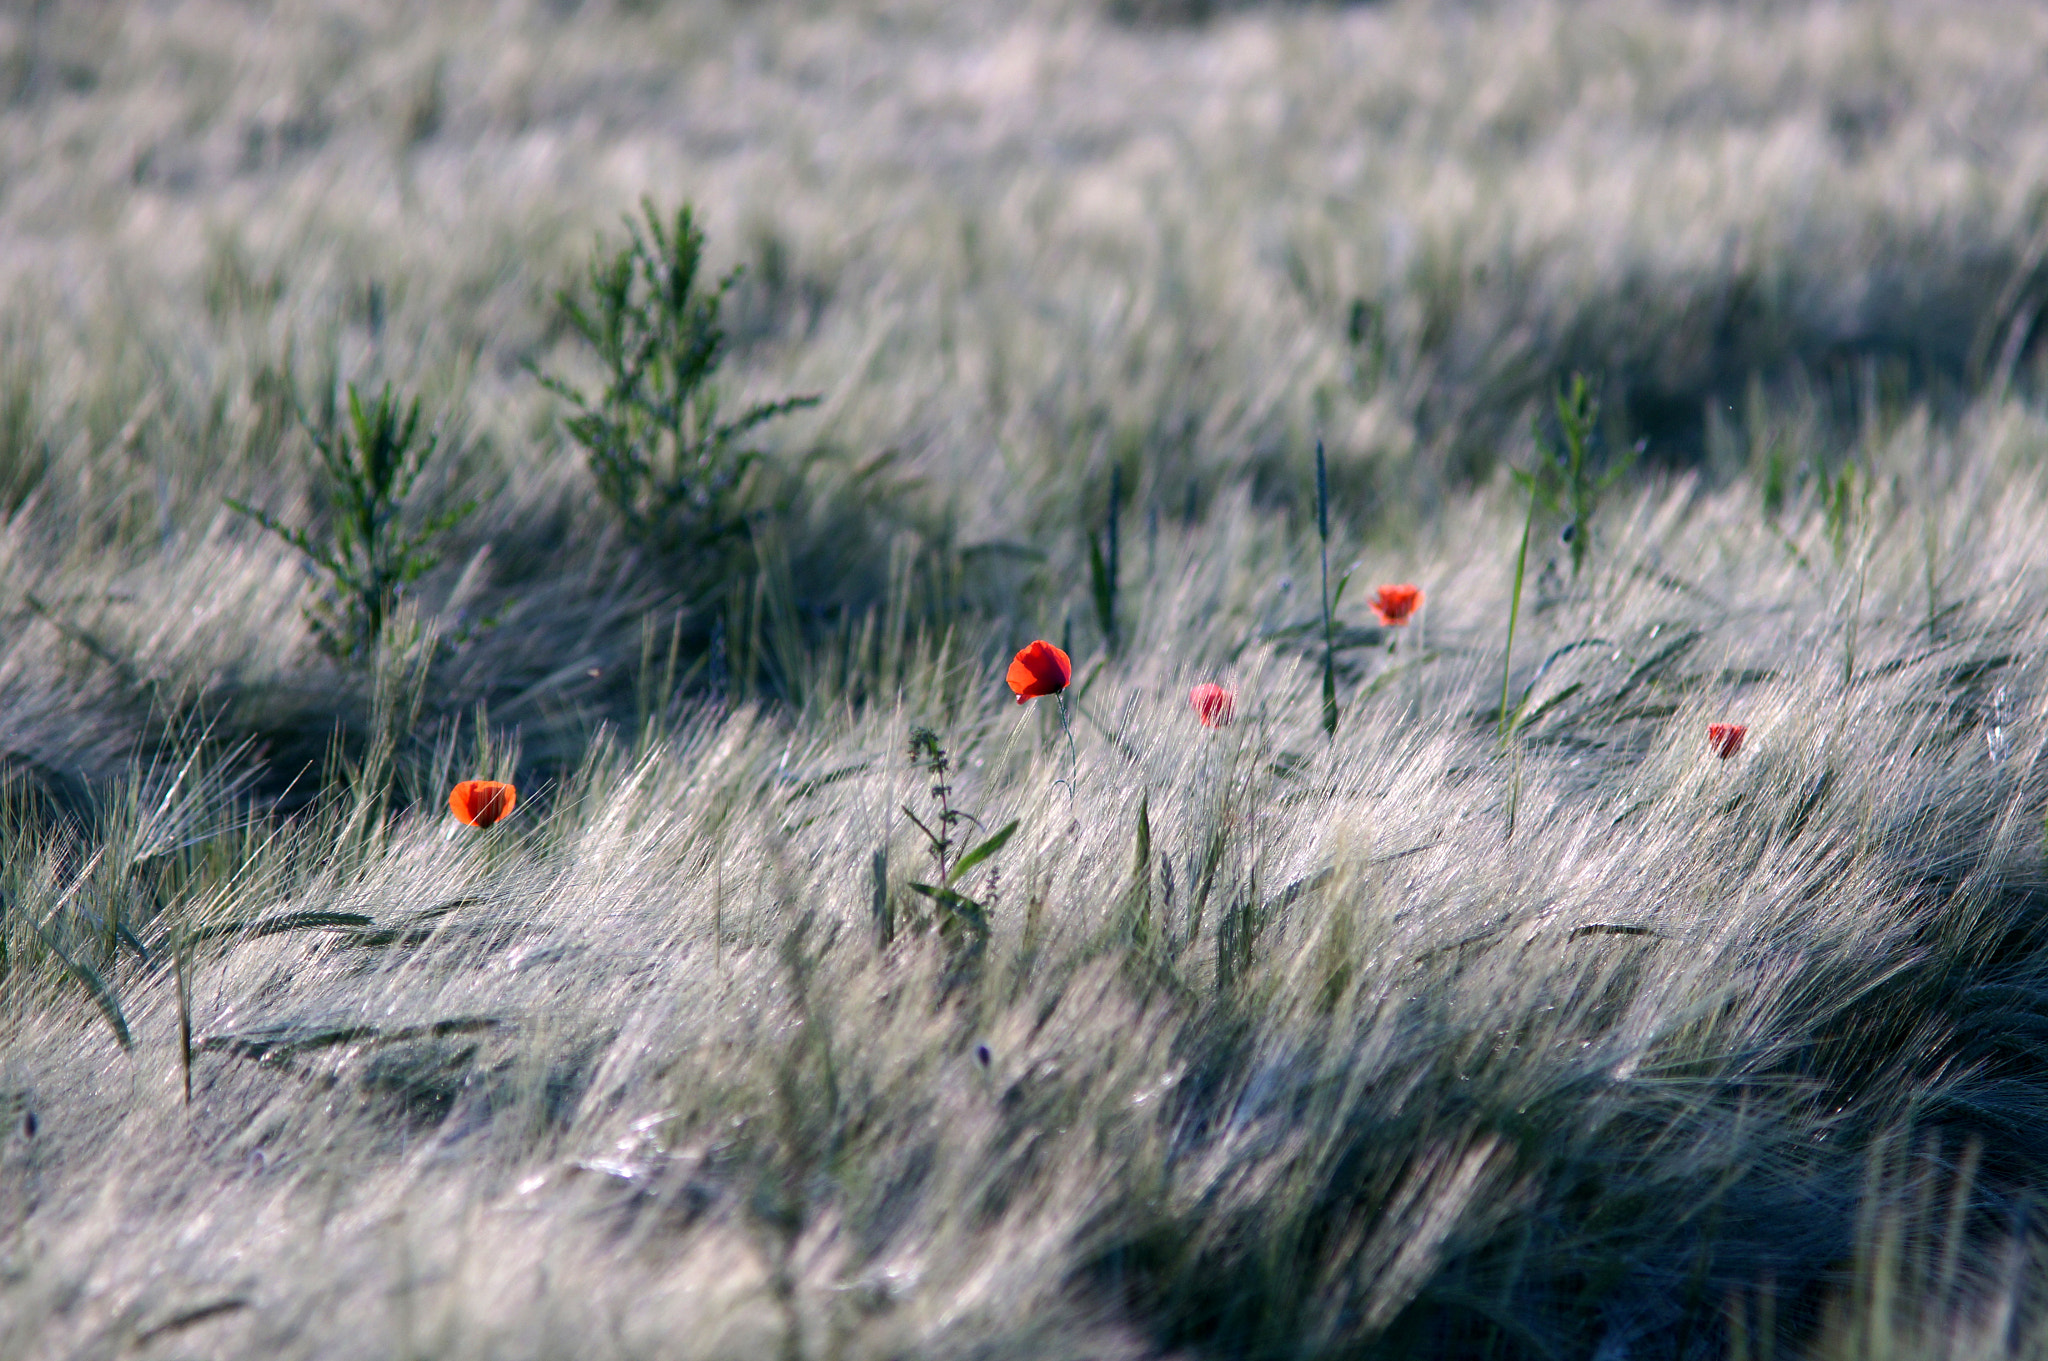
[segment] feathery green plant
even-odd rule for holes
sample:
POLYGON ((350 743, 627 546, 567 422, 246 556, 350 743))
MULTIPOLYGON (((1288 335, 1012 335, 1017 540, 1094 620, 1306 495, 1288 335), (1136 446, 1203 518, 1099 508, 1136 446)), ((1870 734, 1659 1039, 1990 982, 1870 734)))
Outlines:
POLYGON ((644 225, 627 217, 628 242, 616 250, 595 247, 587 271, 588 302, 565 288, 558 299, 571 328, 594 350, 604 372, 600 386, 587 393, 557 375, 537 374, 543 385, 576 408, 564 426, 584 452, 599 493, 637 542, 669 555, 713 554, 747 532, 748 471, 761 456, 742 443, 750 431, 779 416, 818 404, 818 396, 798 396, 753 405, 732 419, 722 419, 716 374, 728 351, 721 315, 726 296, 741 274, 738 267, 707 287, 701 278, 705 237, 688 203, 665 222, 650 200, 643 202, 644 225))
POLYGON ((326 652, 340 659, 360 659, 375 651, 404 589, 438 564, 439 556, 429 545, 476 510, 476 502, 465 501, 408 528, 407 503, 421 471, 438 446, 438 433, 421 431, 419 399, 402 406, 388 383, 367 408, 353 383, 347 388, 348 424, 343 429, 302 420, 316 453, 321 478, 318 491, 328 518, 324 542, 312 529, 285 525, 263 510, 229 497, 225 503, 298 550, 325 577, 325 590, 304 612, 326 652))

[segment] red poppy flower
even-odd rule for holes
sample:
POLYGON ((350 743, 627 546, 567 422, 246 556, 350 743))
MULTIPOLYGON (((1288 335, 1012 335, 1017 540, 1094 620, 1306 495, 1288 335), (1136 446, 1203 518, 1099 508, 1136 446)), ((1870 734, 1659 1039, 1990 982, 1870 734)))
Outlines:
POLYGON ((479 827, 488 827, 508 815, 514 808, 517 796, 515 787, 509 783, 481 780, 469 780, 457 784, 450 794, 450 807, 456 818, 464 824, 479 827))
POLYGON ((1190 702, 1200 722, 1205 726, 1214 728, 1228 725, 1234 718, 1235 693, 1216 683, 1203 683, 1193 687, 1190 693, 1190 702))
POLYGON ((1747 730, 1745 725, 1716 723, 1709 725, 1707 734, 1710 748, 1723 760, 1733 757, 1741 748, 1747 730))
POLYGON ((1423 602, 1423 593, 1420 588, 1412 584, 1381 585, 1370 604, 1383 626, 1405 626, 1414 612, 1423 602))
POLYGON ((1044 640, 1036 640, 1017 653, 1008 670, 1007 682, 1021 704, 1032 698, 1058 694, 1071 683, 1072 668, 1069 656, 1059 648, 1044 640))

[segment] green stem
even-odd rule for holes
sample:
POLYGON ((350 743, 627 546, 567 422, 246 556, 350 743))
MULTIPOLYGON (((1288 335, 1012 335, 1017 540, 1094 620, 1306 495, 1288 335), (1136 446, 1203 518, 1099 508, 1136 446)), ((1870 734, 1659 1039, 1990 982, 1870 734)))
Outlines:
POLYGON ((1518 551, 1511 597, 1509 628, 1504 656, 1499 728, 1499 739, 1504 750, 1509 736, 1509 705, 1512 652, 1518 620, 1520 596, 1524 579, 1527 551, 1537 504, 1536 494, 1532 486, 1530 505, 1518 551))
POLYGON ((1070 762, 1070 772, 1067 782, 1071 803, 1078 774, 1078 763, 1077 750, 1073 736, 1069 717, 1066 694, 1063 690, 1058 696, 1058 708, 1063 730, 1069 746, 1070 762))

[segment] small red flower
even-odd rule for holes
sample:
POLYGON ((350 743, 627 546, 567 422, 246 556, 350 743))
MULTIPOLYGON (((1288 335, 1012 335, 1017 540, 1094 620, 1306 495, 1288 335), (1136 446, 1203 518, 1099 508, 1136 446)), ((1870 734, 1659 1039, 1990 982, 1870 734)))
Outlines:
POLYGON ((497 781, 469 780, 457 784, 450 794, 450 807, 455 817, 464 824, 479 827, 489 827, 509 814, 515 806, 517 794, 514 785, 497 781))
POLYGON ((1234 717, 1235 693, 1219 684, 1211 682, 1195 685, 1190 692, 1190 702, 1199 720, 1205 726, 1213 728, 1229 725, 1234 717))
POLYGON ((1071 683, 1072 668, 1069 656, 1061 649, 1044 640, 1036 640, 1017 653, 1008 670, 1006 679, 1021 705, 1031 698, 1058 694, 1071 683))
POLYGON ((1380 586, 1370 604, 1382 625, 1396 627, 1406 625, 1414 612, 1423 603, 1423 591, 1412 583, 1380 586))
POLYGON ((1709 725, 1707 735, 1710 748, 1723 760, 1733 757, 1741 749, 1747 730, 1745 725, 1716 723, 1709 725))

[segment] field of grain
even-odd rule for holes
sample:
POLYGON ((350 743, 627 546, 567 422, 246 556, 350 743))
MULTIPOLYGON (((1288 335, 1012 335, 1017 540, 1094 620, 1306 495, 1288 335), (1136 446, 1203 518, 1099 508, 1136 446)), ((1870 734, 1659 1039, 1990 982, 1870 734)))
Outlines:
POLYGON ((0 1357, 549 1358, 1963 1358, 2048 1352, 2048 483, 2048 13, 2019 0, 1246 4, 1174 0, 21 0, 0 10, 0 1357), (718 410, 809 397, 737 438, 757 458, 652 511, 604 479, 572 400, 607 381, 584 330, 609 262, 688 206, 706 241, 699 291, 724 276, 718 410), (383 534, 422 545, 372 618, 317 560, 347 529, 319 451, 350 448, 349 391, 417 403, 434 448, 383 534), (1066 695, 1014 703, 1004 668, 1034 638, 1072 655, 1066 695), (450 788, 472 777, 516 783, 517 809, 488 829, 449 816, 450 788), (1413 620, 1382 623, 1373 591, 1420 586, 1413 620), (1200 684, 1230 691, 1230 722, 1201 722, 1200 684))

